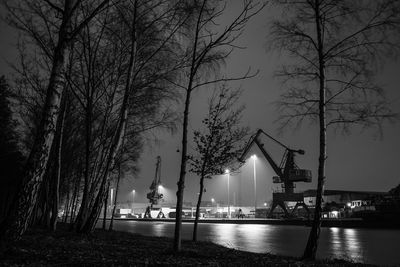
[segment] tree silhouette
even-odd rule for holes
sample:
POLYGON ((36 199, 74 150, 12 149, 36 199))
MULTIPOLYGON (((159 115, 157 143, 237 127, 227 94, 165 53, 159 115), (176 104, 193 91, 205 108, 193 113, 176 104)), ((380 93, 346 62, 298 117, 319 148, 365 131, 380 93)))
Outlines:
POLYGON ((193 231, 193 241, 197 241, 197 229, 200 212, 200 207, 204 190, 204 178, 210 179, 215 175, 224 174, 224 170, 238 158, 244 146, 244 139, 248 134, 249 128, 240 126, 241 115, 244 109, 243 106, 236 108, 236 105, 240 97, 240 91, 236 90, 231 92, 224 86, 214 92, 209 104, 209 111, 207 116, 202 122, 205 128, 194 132, 194 139, 196 154, 188 156, 191 167, 190 171, 196 174, 200 177, 200 189, 196 209, 196 213, 193 231))
POLYGON ((178 183, 176 213, 176 218, 174 238, 174 251, 181 251, 181 234, 182 216, 183 198, 186 172, 187 158, 187 141, 190 105, 192 92, 197 88, 207 85, 234 80, 241 80, 253 77, 257 74, 250 74, 249 70, 243 77, 218 77, 218 68, 229 56, 234 48, 238 47, 235 43, 243 31, 248 21, 260 11, 265 6, 259 2, 251 0, 243 0, 243 5, 238 13, 222 30, 218 31, 215 26, 218 25, 218 21, 224 12, 226 7, 226 1, 198 0, 188 1, 187 11, 193 14, 193 25, 189 30, 187 43, 189 43, 184 57, 187 58, 187 85, 175 84, 184 90, 184 95, 185 99, 184 106, 182 132, 182 144, 180 170, 178 183))
POLYGON ((355 1, 305 0, 283 1, 275 1, 283 10, 282 16, 272 22, 272 47, 287 53, 294 60, 285 66, 277 73, 288 89, 279 100, 281 129, 289 125, 300 125, 306 118, 319 125, 319 144, 318 185, 314 219, 306 248, 304 252, 303 259, 315 259, 320 230, 322 205, 322 197, 325 180, 325 168, 327 156, 327 127, 333 126, 348 133, 351 126, 356 125, 363 127, 375 127, 379 129, 383 121, 392 119, 396 116, 389 107, 382 88, 375 83, 374 77, 385 55, 398 52, 399 46, 398 32, 399 20, 399 1, 384 0, 376 1, 355 1))
POLYGON ((46 170, 51 148, 55 133, 58 117, 60 111, 61 99, 65 85, 65 77, 64 73, 68 62, 68 57, 69 49, 77 35, 93 18, 107 6, 108 0, 97 3, 91 1, 84 3, 79 0, 66 0, 61 3, 61 7, 53 4, 49 1, 20 1, 11 3, 11 1, 3 1, 11 17, 11 23, 15 26, 31 36, 31 39, 39 44, 51 59, 50 64, 51 73, 48 79, 45 104, 42 110, 42 118, 35 137, 33 145, 24 170, 22 188, 17 196, 9 215, 1 230, 1 234, 10 239, 19 239, 26 230, 28 226, 46 170), (48 11, 51 10, 53 15, 47 18, 57 18, 57 25, 50 29, 48 24, 49 20, 43 20, 43 9, 48 11), (50 37, 55 31, 58 39, 52 46, 52 50, 46 50, 44 36, 50 37), (84 15, 79 13, 81 5, 91 6, 90 11, 84 15), (44 29, 44 33, 37 29, 44 29))

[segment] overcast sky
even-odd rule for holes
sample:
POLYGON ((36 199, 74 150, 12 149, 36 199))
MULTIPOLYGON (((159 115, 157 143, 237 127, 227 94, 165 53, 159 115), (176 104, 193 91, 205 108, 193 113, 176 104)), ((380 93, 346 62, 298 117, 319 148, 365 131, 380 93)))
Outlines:
MULTIPOLYGON (((297 184, 297 190, 315 189, 318 158, 318 126, 306 124, 299 130, 289 130, 279 137, 277 133, 278 125, 274 122, 279 115, 273 103, 278 100, 283 89, 273 74, 285 59, 265 48, 268 37, 268 20, 274 12, 269 6, 249 23, 238 43, 248 48, 235 51, 222 71, 228 75, 243 74, 249 67, 260 71, 258 77, 231 85, 235 87, 240 86, 244 89, 242 101, 246 106, 243 123, 254 131, 260 128, 274 136, 290 147, 304 149, 307 154, 297 157, 297 164, 302 168, 312 170, 314 182, 307 184, 301 183, 297 184)), ((387 191, 400 183, 399 167, 400 137, 400 123, 393 125, 385 125, 382 139, 373 131, 362 131, 358 128, 354 128, 350 136, 345 136, 332 131, 328 131, 328 152, 326 189, 333 189, 367 191, 387 191)), ((156 158, 159 154, 162 159, 162 170, 161 177, 167 202, 174 203, 179 173, 180 155, 177 151, 180 147, 181 127, 174 136, 164 132, 156 132, 161 142, 147 147, 140 161, 140 172, 137 177, 126 177, 122 187, 121 200, 133 198, 132 189, 136 190, 135 201, 146 202, 145 195, 154 177, 156 158)), ((253 162, 249 161, 244 166, 240 173, 231 177, 231 203, 246 204, 254 203, 253 162)), ((388 62, 379 76, 379 81, 384 84, 388 98, 392 101, 394 110, 400 113, 400 61, 388 62)), ((10 78, 11 70, 5 61, 13 62, 17 59, 14 45, 16 41, 16 34, 1 22, 0 31, 0 73, 10 78)), ((259 154, 256 164, 257 188, 257 200, 259 204, 271 199, 274 186, 271 181, 274 174, 257 149, 253 153, 259 154)), ((209 89, 204 88, 194 92, 190 114, 190 131, 199 128, 201 119, 205 116, 207 99, 210 93, 209 89)), ((215 199, 226 203, 227 193, 227 178, 224 174, 206 182, 207 191, 204 196, 205 200, 215 199)), ((198 177, 187 173, 184 197, 186 201, 194 201, 198 191, 198 177)), ((265 139, 266 148, 279 164, 283 150, 265 139)), ((238 1, 230 1, 235 3, 227 9, 227 16, 231 16, 238 8, 238 1)))

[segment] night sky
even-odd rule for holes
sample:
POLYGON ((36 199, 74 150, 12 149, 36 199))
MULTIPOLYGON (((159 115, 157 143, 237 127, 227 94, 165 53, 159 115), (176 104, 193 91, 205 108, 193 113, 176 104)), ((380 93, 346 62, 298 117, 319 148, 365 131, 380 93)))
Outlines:
MULTIPOLYGON (((297 183, 297 190, 315 189, 318 158, 318 130, 317 125, 304 124, 299 130, 288 129, 280 136, 277 131, 278 125, 275 121, 279 115, 274 102, 278 100, 283 89, 273 74, 287 58, 266 49, 268 38, 268 21, 274 14, 274 9, 268 5, 261 13, 250 21, 244 33, 238 41, 238 45, 248 47, 243 50, 236 50, 221 71, 230 76, 244 74, 249 67, 260 72, 257 77, 237 83, 231 83, 232 87, 243 87, 242 103, 247 107, 244 113, 243 124, 250 127, 255 132, 259 127, 274 136, 290 147, 305 149, 306 155, 297 157, 297 164, 302 168, 313 170, 313 182, 309 184, 297 183)), ((353 127, 351 135, 344 135, 331 129, 328 133, 328 151, 326 188, 331 189, 365 191, 387 191, 400 183, 399 167, 400 139, 400 122, 393 125, 384 125, 382 138, 377 132, 353 127)), ((181 128, 179 124, 177 131, 174 135, 161 131, 153 132, 161 141, 157 144, 147 145, 139 163, 141 171, 135 179, 127 173, 121 191, 121 201, 132 198, 132 189, 136 189, 135 202, 147 202, 145 196, 154 177, 156 156, 160 155, 162 159, 162 168, 161 177, 167 202, 174 203, 179 174, 180 154, 177 150, 181 147, 181 128)), ((231 175, 231 203, 254 205, 252 160, 250 158, 239 174, 231 175)), ((379 82, 384 85, 388 99, 393 103, 392 107, 396 112, 400 112, 400 61, 393 60, 386 63, 379 76, 379 82)), ((6 62, 16 62, 17 58, 14 46, 16 42, 16 32, 0 21, 0 74, 4 74, 7 78, 11 79, 11 69, 6 62)), ((272 189, 277 186, 272 184, 272 170, 261 156, 260 152, 254 148, 254 152, 259 155, 256 163, 257 173, 257 197, 259 205, 272 198, 272 189)), ((190 116, 190 132, 200 127, 200 123, 206 112, 207 100, 211 90, 206 88, 201 88, 193 94, 190 116)), ((206 181, 207 191, 203 200, 214 198, 218 201, 226 201, 227 183, 225 174, 206 181)), ((199 178, 189 173, 186 177, 185 200, 194 202, 197 196, 199 178)), ((279 164, 284 150, 264 138, 265 147, 279 164)), ((237 12, 240 3, 236 2, 227 9, 225 20, 237 12)), ((189 142, 189 149, 193 145, 189 142)))

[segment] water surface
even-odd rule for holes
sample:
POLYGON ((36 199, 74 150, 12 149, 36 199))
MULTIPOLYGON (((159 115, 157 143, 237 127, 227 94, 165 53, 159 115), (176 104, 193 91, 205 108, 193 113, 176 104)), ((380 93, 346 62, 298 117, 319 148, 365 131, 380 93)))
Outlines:
MULTIPOLYGON (((247 251, 261 253, 268 252, 276 254, 292 256, 300 256, 305 246, 310 228, 303 226, 273 225, 247 224, 206 224, 198 224, 198 239, 213 242, 231 248, 247 251)), ((383 265, 395 265, 400 266, 400 230, 365 229, 339 228, 331 227, 333 228, 322 228, 317 256, 319 258, 341 258, 353 261, 383 265)), ((171 222, 151 222, 129 221, 115 221, 114 228, 116 230, 151 236, 156 236, 173 237, 175 225, 171 222)), ((183 223, 182 228, 182 239, 191 239, 193 223, 183 223)))

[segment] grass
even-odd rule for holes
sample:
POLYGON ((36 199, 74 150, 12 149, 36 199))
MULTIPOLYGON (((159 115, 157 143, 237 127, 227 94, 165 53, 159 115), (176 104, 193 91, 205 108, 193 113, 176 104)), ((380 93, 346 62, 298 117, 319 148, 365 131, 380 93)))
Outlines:
POLYGON ((5 244, 0 251, 0 266, 7 266, 127 266, 257 266, 365 266, 342 260, 327 260, 308 262, 303 262, 296 258, 265 254, 251 253, 228 248, 208 242, 202 242, 182 241, 182 252, 174 253, 172 249, 172 239, 160 237, 149 237, 124 232, 96 230, 91 235, 82 235, 68 231, 66 225, 60 225, 58 230, 54 233, 38 228, 29 230, 21 240, 5 244))

